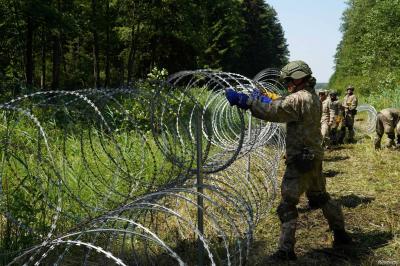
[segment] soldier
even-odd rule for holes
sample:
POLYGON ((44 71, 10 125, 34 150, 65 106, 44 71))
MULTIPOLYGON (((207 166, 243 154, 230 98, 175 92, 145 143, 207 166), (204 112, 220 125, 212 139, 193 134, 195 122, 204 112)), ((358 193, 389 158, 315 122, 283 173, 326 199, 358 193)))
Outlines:
POLYGON ((339 144, 343 144, 346 133, 346 127, 348 130, 348 142, 353 144, 354 140, 354 118, 357 112, 356 107, 357 109, 358 101, 356 95, 354 95, 354 87, 352 86, 348 86, 346 95, 345 96, 342 103, 342 106, 344 110, 344 119, 339 131, 338 142, 339 144))
POLYGON ((340 123, 342 119, 341 110, 342 108, 340 103, 337 97, 337 91, 334 90, 329 93, 331 104, 332 113, 331 111, 332 118, 332 122, 330 126, 330 141, 331 145, 336 145, 337 143, 337 130, 340 123))
POLYGON ((331 103, 330 98, 326 97, 328 96, 328 91, 326 90, 323 90, 319 91, 319 97, 322 104, 321 128, 322 140, 322 146, 328 149, 330 148, 330 139, 329 137, 331 125, 332 125, 334 117, 334 111, 331 106, 331 103))
POLYGON ((382 110, 377 114, 376 129, 376 136, 374 141, 375 149, 381 149, 381 139, 384 133, 388 136, 389 142, 386 147, 389 148, 394 147, 400 148, 400 109, 396 108, 387 108, 382 110), (397 136, 397 144, 395 144, 395 133, 397 136))
POLYGON ((311 75, 312 71, 304 61, 293 61, 282 68, 280 75, 287 85, 289 96, 266 103, 257 98, 231 90, 226 90, 226 96, 231 105, 235 105, 245 110, 250 109, 254 117, 273 122, 286 122, 286 167, 281 186, 281 201, 277 209, 278 216, 281 222, 281 230, 278 250, 271 256, 271 260, 296 260, 296 255, 294 251, 295 241, 295 234, 298 215, 297 205, 301 196, 305 191, 311 209, 321 208, 330 228, 334 234, 334 246, 351 243, 351 237, 346 233, 341 206, 331 199, 329 194, 326 190, 326 181, 322 173, 323 149, 321 145, 321 104, 314 90, 315 80, 311 75))

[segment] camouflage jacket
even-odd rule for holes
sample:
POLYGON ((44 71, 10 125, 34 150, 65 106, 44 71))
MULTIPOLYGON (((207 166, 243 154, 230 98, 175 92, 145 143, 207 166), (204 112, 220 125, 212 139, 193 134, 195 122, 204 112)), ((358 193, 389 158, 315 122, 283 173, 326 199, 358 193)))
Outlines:
POLYGON ((321 129, 321 103, 313 88, 307 88, 291 94, 283 98, 276 100, 271 103, 263 103, 256 98, 249 97, 247 103, 250 107, 253 116, 267 121, 274 122, 286 123, 286 157, 288 161, 293 160, 297 155, 301 154, 302 150, 306 149, 313 153, 316 158, 322 159, 323 155, 321 129))
POLYGON ((394 128, 400 121, 400 109, 396 108, 387 108, 380 111, 380 112, 385 118, 389 123, 389 120, 391 124, 394 128))
POLYGON ((332 120, 332 127, 337 127, 340 123, 342 119, 343 115, 343 108, 340 103, 339 100, 333 100, 335 101, 331 101, 331 107, 333 115, 332 120))
POLYGON ((356 110, 358 104, 358 100, 355 94, 350 95, 346 94, 344 97, 342 105, 344 107, 346 114, 348 111, 355 110, 356 110))
POLYGON ((331 124, 334 122, 335 116, 335 110, 333 109, 333 105, 329 97, 322 102, 322 109, 321 124, 331 124))

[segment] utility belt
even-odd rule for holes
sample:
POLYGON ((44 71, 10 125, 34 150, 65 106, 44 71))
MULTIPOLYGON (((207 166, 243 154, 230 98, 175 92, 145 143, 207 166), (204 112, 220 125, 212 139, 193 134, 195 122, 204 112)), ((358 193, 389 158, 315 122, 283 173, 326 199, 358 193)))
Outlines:
POLYGON ((303 148, 300 153, 293 156, 290 161, 287 162, 287 164, 294 164, 295 167, 302 173, 310 171, 314 166, 316 159, 315 154, 307 148, 303 148))
POLYGON ((346 112, 346 115, 351 115, 355 116, 357 114, 357 110, 355 109, 351 110, 346 110, 345 114, 346 112))

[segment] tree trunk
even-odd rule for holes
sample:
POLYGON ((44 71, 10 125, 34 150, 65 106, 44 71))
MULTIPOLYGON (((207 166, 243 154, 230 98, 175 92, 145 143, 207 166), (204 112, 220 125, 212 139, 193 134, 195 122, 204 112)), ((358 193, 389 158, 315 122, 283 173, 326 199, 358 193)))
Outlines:
POLYGON ((130 48, 127 65, 127 86, 129 86, 131 82, 133 74, 133 65, 136 51, 135 46, 135 27, 134 25, 132 26, 131 41, 130 48))
POLYGON ((92 0, 92 24, 93 44, 93 62, 94 84, 94 88, 96 88, 100 85, 99 78, 99 52, 98 37, 96 21, 97 22, 96 0, 92 0))
POLYGON ((33 85, 33 73, 34 69, 33 54, 33 21, 32 17, 28 14, 26 23, 27 23, 26 44, 26 83, 29 87, 33 85))
POLYGON ((119 72, 119 76, 118 83, 120 86, 124 85, 125 79, 125 69, 124 60, 122 58, 118 58, 117 61, 117 68, 119 72))
MULTIPOLYGON (((52 35, 52 80, 51 87, 54 91, 55 90, 59 89, 60 85, 60 80, 61 60, 61 40, 60 42, 61 29, 57 29, 59 30, 54 31, 52 35)), ((61 2, 62 1, 58 0, 56 4, 57 4, 57 8, 60 12, 61 10, 61 2)))
POLYGON ((110 46, 110 27, 109 20, 110 22, 109 13, 109 1, 107 1, 106 6, 106 17, 107 21, 106 36, 106 46, 105 69, 105 80, 104 87, 107 89, 110 83, 110 50, 109 52, 110 46))
POLYGON ((41 85, 41 90, 45 90, 46 88, 46 33, 44 25, 42 28, 42 37, 41 35, 42 41, 41 60, 41 82, 40 87, 41 85))
POLYGON ((131 38, 130 49, 128 57, 127 68, 127 83, 128 87, 131 82, 134 75, 134 63, 136 55, 137 49, 137 44, 138 36, 140 35, 141 21, 140 10, 143 6, 143 2, 141 1, 136 1, 138 2, 134 2, 134 5, 132 9, 132 19, 133 21, 132 25, 131 38), (135 26, 136 24, 136 28, 135 30, 135 26))
POLYGON ((57 32, 52 36, 53 48, 53 52, 52 50, 53 55, 52 62, 53 60, 52 73, 52 81, 51 88, 54 90, 59 89, 60 81, 60 61, 61 63, 60 57, 61 53, 60 48, 60 39, 57 32))

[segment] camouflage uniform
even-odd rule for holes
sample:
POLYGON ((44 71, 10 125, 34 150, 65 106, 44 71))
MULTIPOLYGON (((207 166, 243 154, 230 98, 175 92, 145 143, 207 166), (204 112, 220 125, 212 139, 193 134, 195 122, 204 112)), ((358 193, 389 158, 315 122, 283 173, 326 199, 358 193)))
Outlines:
POLYGON ((323 146, 329 147, 331 143, 330 138, 330 132, 331 126, 334 122, 335 114, 334 108, 333 110, 332 105, 330 98, 328 96, 322 103, 322 107, 321 126, 321 131, 323 143, 323 146))
POLYGON ((338 99, 332 101, 332 99, 331 100, 332 117, 332 122, 330 130, 330 140, 331 144, 336 145, 337 143, 337 131, 343 117, 342 114, 342 108, 341 104, 338 99))
MULTIPOLYGON (((343 143, 346 133, 346 128, 348 129, 349 133, 348 138, 349 142, 350 142, 354 141, 354 119, 357 111, 356 109, 358 104, 358 100, 356 96, 353 94, 352 95, 346 94, 343 100, 342 105, 342 106, 344 110, 344 119, 340 129, 338 140, 339 143, 343 143)), ((353 87, 348 87, 351 88, 353 87)))
POLYGON ((374 141, 375 149, 379 149, 381 145, 381 139, 384 133, 386 133, 389 140, 387 147, 395 146, 400 147, 400 109, 394 108, 387 108, 382 110, 377 114, 376 129, 376 136, 374 141), (397 146, 395 143, 395 133, 397 136, 397 146))
POLYGON ((282 198, 277 210, 278 215, 282 224, 278 251, 289 252, 293 252, 295 243, 295 233, 298 214, 296 205, 298 204, 300 196, 305 192, 311 208, 322 208, 324 215, 328 221, 329 225, 332 230, 344 231, 344 221, 342 211, 340 206, 332 200, 326 190, 326 181, 322 174, 322 169, 323 149, 321 145, 321 103, 312 86, 308 85, 306 88, 293 93, 282 99, 275 100, 271 103, 263 103, 258 99, 250 97, 247 101, 253 116, 265 120, 273 122, 286 122, 287 129, 286 140, 286 168, 281 186, 281 194, 282 198))

